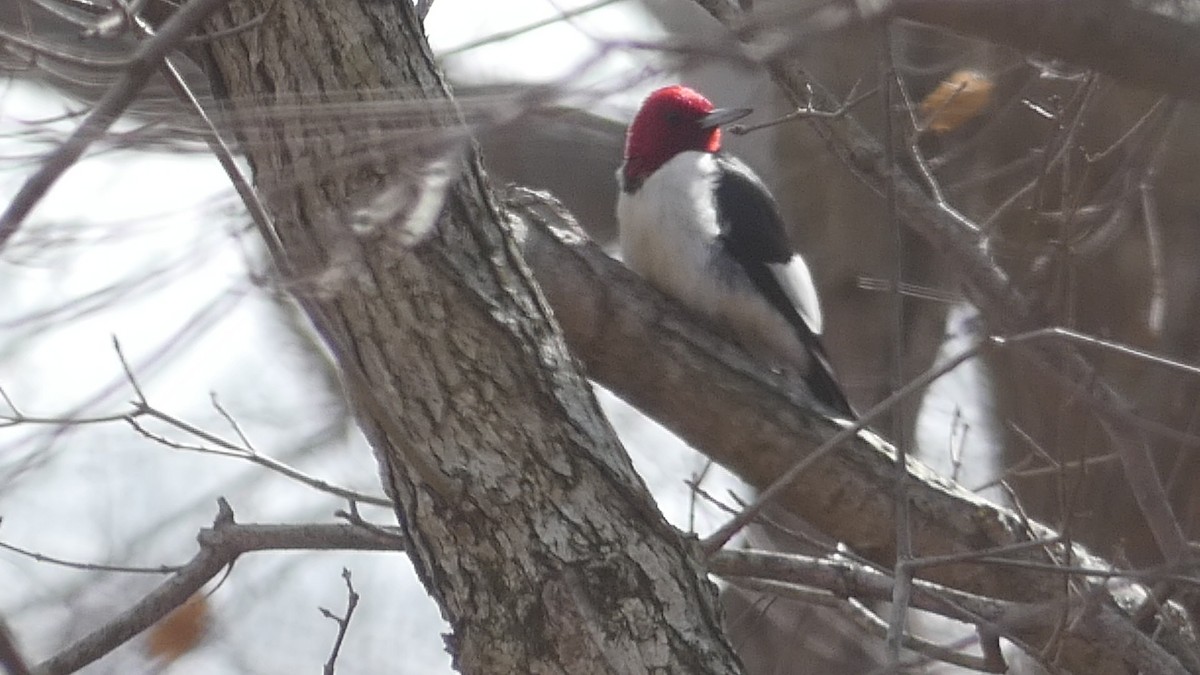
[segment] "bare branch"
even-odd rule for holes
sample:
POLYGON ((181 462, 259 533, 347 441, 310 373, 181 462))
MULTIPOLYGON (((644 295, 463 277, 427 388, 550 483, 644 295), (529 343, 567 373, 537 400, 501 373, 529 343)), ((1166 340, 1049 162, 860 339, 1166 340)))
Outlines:
MULTIPOLYGON (((924 186, 902 172, 895 163, 889 162, 885 147, 848 116, 839 120, 809 119, 811 125, 852 172, 877 194, 884 195, 893 189, 897 212, 906 224, 927 239, 943 255, 961 277, 969 299, 978 307, 994 332, 1021 333, 1039 328, 1047 321, 1029 297, 1014 286, 1006 273, 993 261, 979 226, 948 204, 930 199, 924 186)), ((1099 425, 1117 449, 1132 492, 1160 549, 1168 560, 1180 560, 1189 555, 1188 545, 1158 477, 1144 431, 1129 421, 1133 409, 1124 397, 1098 375, 1094 367, 1074 348, 1060 343, 1037 345, 1023 353, 1066 383, 1081 383, 1087 397, 1104 409, 1123 412, 1100 418, 1099 425)), ((778 85, 795 103, 803 102, 811 89, 824 96, 799 65, 782 59, 766 65, 778 85)), ((745 16, 736 6, 710 0, 696 1, 727 26, 740 26, 745 16)), ((1039 3, 1029 0, 1017 4, 1028 6, 1032 4, 1081 7, 1085 2, 1039 3)), ((993 3, 986 1, 968 6, 1010 7, 1010 3, 993 3)), ((921 0, 912 0, 912 6, 921 6, 921 0)))
POLYGON ((214 393, 211 398, 215 409, 231 426, 241 441, 241 445, 233 443, 156 408, 150 404, 135 377, 121 350, 119 342, 114 336, 113 341, 126 376, 138 397, 133 410, 121 418, 137 432, 148 439, 171 448, 244 459, 320 491, 353 501, 388 507, 392 505, 389 499, 361 493, 337 486, 259 452, 255 449, 232 416, 220 405, 214 393), (156 419, 215 446, 211 447, 180 443, 149 431, 136 419, 142 416, 156 419))
POLYGON ((0 28, 0 41, 21 47, 28 51, 33 57, 47 58, 91 69, 104 70, 116 70, 128 67, 132 62, 128 59, 96 54, 76 49, 68 49, 62 45, 25 36, 0 28))
POLYGON ((353 615, 361 598, 352 585, 351 574, 348 568, 343 568, 342 574, 347 590, 347 606, 342 616, 338 616, 326 608, 320 608, 321 614, 335 622, 339 628, 328 659, 323 668, 324 675, 334 675, 336 662, 353 615))
POLYGON ((1137 185, 1141 199, 1140 201, 1147 244, 1149 265, 1151 272, 1151 294, 1146 324, 1154 335, 1159 336, 1163 332, 1166 316, 1166 281, 1164 269, 1163 248, 1156 190, 1159 173, 1168 148, 1169 131, 1178 117, 1178 105, 1170 104, 1164 131, 1147 163, 1143 178, 1137 185))
POLYGON ((146 0, 132 0, 132 4, 127 0, 111 0, 110 10, 102 15, 82 33, 84 37, 93 38, 114 38, 127 31, 135 25, 136 17, 146 3, 146 0))
POLYGON ((124 354, 118 338, 113 334, 112 339, 113 346, 121 365, 126 378, 136 394, 139 404, 143 406, 147 404, 147 400, 124 354))
POLYGON ((126 416, 126 421, 138 432, 149 439, 172 448, 244 459, 322 492, 346 499, 381 506, 391 506, 391 501, 385 498, 362 493, 335 485, 271 457, 257 452, 252 446, 235 444, 147 404, 142 404, 135 410, 141 415, 156 419, 209 443, 214 447, 185 444, 170 440, 147 430, 137 422, 133 415, 126 416))
POLYGON ((1186 2, 1117 0, 1099 3, 1088 0, 879 0, 851 3, 824 3, 816 13, 807 4, 782 15, 777 13, 760 22, 740 9, 740 4, 726 0, 696 0, 697 4, 748 41, 764 44, 765 61, 787 58, 807 34, 831 32, 871 22, 905 19, 979 38, 1024 52, 1065 61, 1108 75, 1128 85, 1193 100, 1200 96, 1193 74, 1200 69, 1200 25, 1194 5, 1186 2))
MULTIPOLYGON (((1007 601, 966 593, 921 580, 914 580, 912 602, 914 607, 979 626, 988 632, 1008 638, 1019 644, 1025 643, 1030 637, 1053 627, 1060 607, 1069 610, 1072 621, 1068 629, 1071 634, 1101 644, 1122 645, 1128 648, 1117 652, 1122 661, 1141 672, 1183 674, 1187 672, 1180 663, 1150 638, 1142 634, 1114 606, 1085 597, 1066 600, 1039 600, 1026 603, 1007 601)), ((893 592, 893 580, 882 572, 841 558, 818 558, 753 551, 722 551, 709 558, 710 571, 730 579, 744 577, 772 580, 832 590, 836 595, 864 600, 889 600, 893 592)))
POLYGON ((810 97, 804 106, 798 108, 776 119, 752 125, 740 124, 729 125, 727 129, 732 135, 743 135, 763 129, 769 128, 797 120, 816 118, 835 120, 845 116, 859 104, 880 92, 876 87, 861 94, 856 94, 861 81, 858 81, 851 89, 845 101, 832 110, 815 109, 810 89, 810 97))
POLYGON ((132 409, 124 412, 90 417, 42 417, 26 415, 17 409, 13 401, 0 388, 0 396, 13 413, 0 415, 0 428, 26 424, 49 425, 61 427, 118 422, 124 422, 146 439, 169 448, 246 460, 318 491, 355 502, 387 507, 392 502, 384 497, 363 493, 333 484, 257 451, 234 418, 221 406, 214 393, 212 400, 215 410, 231 425, 241 444, 229 441, 159 409, 149 403, 121 349, 118 341, 114 337, 114 344, 128 381, 134 389, 139 400, 134 403, 132 409), (147 428, 142 422, 143 418, 155 419, 210 444, 206 445, 179 442, 147 428))
MULTIPOLYGON (((778 496, 778 503, 870 561, 890 568, 894 561, 893 503, 890 497, 895 459, 886 444, 876 445, 819 415, 807 396, 704 330, 575 230, 569 216, 543 195, 521 190, 509 196, 507 205, 521 220, 522 248, 575 352, 583 360, 589 375, 680 435, 683 439, 755 487, 765 490, 797 465, 797 453, 806 454, 837 437, 847 440, 838 450, 810 463, 778 496)), ((983 555, 1004 551, 1004 563, 984 574, 968 560, 945 558, 946 565, 914 565, 920 577, 981 596, 1028 603, 1062 595, 1061 574, 1046 573, 1069 559, 1080 569, 1108 568, 1088 552, 1021 514, 998 507, 939 478, 915 461, 910 463, 914 550, 918 561, 962 554, 965 547, 983 555), (1012 560, 1042 563, 1047 569, 1020 568, 1012 560)), ((1104 642, 1090 643, 1071 642, 1063 663, 1093 663, 1118 657, 1104 642)), ((1069 331, 1051 329, 1012 336, 996 342, 1091 341, 1069 331)), ((1108 589, 1123 607, 1135 607, 1145 598, 1145 589, 1135 586, 1108 589)), ((1140 357, 1139 353, 1097 340, 1094 346, 1140 357)), ((1044 645, 1051 629, 1029 640, 1044 645)), ((1090 383, 1074 383, 1085 394, 1090 383)))
POLYGON ((201 551, 159 587, 110 621, 38 666, 35 671, 41 675, 57 675, 75 672, 120 646, 180 606, 244 553, 275 550, 332 550, 403 551, 403 538, 398 528, 383 528, 395 536, 382 537, 374 532, 351 525, 329 524, 285 525, 236 525, 229 505, 222 498, 219 511, 212 528, 201 530, 198 536, 201 551))
POLYGON ((25 218, 65 171, 77 161, 86 149, 106 131, 127 107, 157 69, 163 58, 171 51, 206 18, 222 6, 228 0, 190 0, 166 21, 158 34, 144 42, 131 58, 128 66, 122 75, 96 104, 72 135, 45 159, 34 174, 27 179, 0 218, 0 251, 20 227, 25 218))
MULTIPOLYGON (((535 22, 508 30, 492 33, 482 38, 439 52, 442 58, 459 54, 487 45, 505 41, 547 26, 558 24, 565 20, 588 13, 612 4, 619 0, 595 0, 594 2, 568 10, 535 22)), ((424 18, 421 8, 418 4, 418 13, 424 18)), ((433 3, 429 1, 427 6, 433 3)))
MULTIPOLYGON (((885 643, 889 668, 899 670, 903 645, 908 634, 907 623, 911 600, 914 569, 909 564, 914 555, 908 465, 910 439, 907 426, 901 420, 909 415, 902 414, 893 416, 892 439, 896 457, 891 488, 894 502, 893 530, 896 554, 893 568, 894 582, 889 619, 886 623, 885 643)), ((890 309, 894 337, 890 357, 890 384, 893 391, 900 391, 906 375, 903 371, 905 348, 902 338, 906 321, 903 296, 900 292, 905 264, 904 229, 897 209, 895 179, 893 174, 885 178, 884 190, 887 218, 886 229, 891 234, 892 286, 890 309)), ((895 166, 897 141, 893 111, 893 80, 898 80, 893 62, 891 36, 888 25, 884 25, 879 32, 883 47, 878 66, 882 90, 880 101, 883 120, 884 152, 888 164, 895 166)), ((936 200, 944 201, 936 182, 929 181, 936 200)), ((897 398, 894 407, 903 411, 909 400, 897 398)), ((928 171, 919 152, 914 151, 914 156, 923 171, 928 171)))
POLYGON ((178 566, 163 565, 151 567, 112 565, 75 561, 48 555, 6 542, 0 541, 0 548, 37 561, 79 570, 151 574, 165 574, 180 571, 178 566))
POLYGON ((861 18, 899 17, 946 28, 1032 53, 1044 54, 1102 72, 1134 87, 1155 90, 1190 99, 1200 96, 1193 74, 1200 69, 1200 27, 1184 2, 1172 16, 1166 11, 1171 3, 1136 3, 1125 0, 1098 3, 1085 0, 893 0, 877 3, 861 18))

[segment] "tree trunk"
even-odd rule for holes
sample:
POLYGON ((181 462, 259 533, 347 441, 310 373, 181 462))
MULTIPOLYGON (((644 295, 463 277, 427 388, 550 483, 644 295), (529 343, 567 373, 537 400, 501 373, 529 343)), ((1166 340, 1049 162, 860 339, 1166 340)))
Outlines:
POLYGON ((736 672, 740 667, 723 635, 715 594, 691 545, 663 520, 598 408, 520 256, 430 54, 411 3, 334 0, 247 0, 232 3, 209 27, 222 32, 264 16, 262 23, 226 34, 204 47, 215 91, 225 102, 274 224, 267 237, 284 282, 324 336, 343 372, 345 388, 373 445, 416 569, 454 630, 448 646, 460 670, 479 673, 736 672), (448 157, 455 169, 432 235, 410 247, 411 222, 391 222, 377 228, 350 228, 351 213, 386 188, 395 193, 389 206, 419 220, 424 197, 437 197, 437 161, 448 157))

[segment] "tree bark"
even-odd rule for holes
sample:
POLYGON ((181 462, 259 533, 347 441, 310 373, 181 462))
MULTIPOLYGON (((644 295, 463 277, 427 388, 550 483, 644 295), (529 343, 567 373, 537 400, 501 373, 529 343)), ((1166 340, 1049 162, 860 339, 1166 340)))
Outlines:
MULTIPOLYGON (((649 414, 754 487, 766 489, 797 461, 831 438, 840 427, 815 411, 809 397, 714 335, 580 235, 568 216, 539 193, 517 190, 508 200, 527 224, 521 234, 524 251, 570 341, 585 362, 589 375, 649 414), (654 371, 654 379, 638 375, 654 371)), ((1163 647, 1146 657, 1146 637, 1128 616, 1145 600, 1147 588, 1136 583, 1113 585, 1103 576, 1086 581, 1086 590, 1069 593, 1062 580, 1064 560, 1080 569, 1102 570, 1113 567, 1082 546, 1016 512, 994 505, 932 473, 910 457, 910 521, 916 558, 950 557, 943 564, 919 567, 916 576, 980 598, 988 605, 1024 608, 985 620, 987 631, 1023 642, 1033 655, 1040 646, 1062 640, 1053 664, 1076 673, 1184 672, 1177 662, 1174 670, 1156 670, 1147 664, 1180 659, 1190 672, 1200 672, 1194 638, 1184 622, 1162 621, 1156 635, 1163 647), (1113 615, 1064 630, 1056 621, 1030 621, 1023 615, 1061 617, 1063 607, 1077 606, 1086 613, 1099 596, 1113 615), (1138 651, 1124 649, 1131 642, 1142 644, 1138 651)), ((894 476, 894 450, 879 438, 865 432, 814 462, 778 496, 777 505, 815 525, 821 534, 885 569, 894 566, 894 502, 888 497, 894 476)), ((859 597, 855 592, 809 579, 806 583, 844 597, 859 597)))
POLYGON ((511 239, 511 233, 437 71, 411 3, 331 0, 247 0, 234 3, 209 26, 214 31, 233 29, 262 15, 262 23, 215 40, 206 48, 215 90, 225 101, 274 223, 267 237, 285 282, 330 345, 379 462, 385 487, 395 500, 414 566, 454 630, 447 643, 459 670, 478 673, 737 672, 740 666, 723 634, 714 594, 693 547, 662 519, 566 350, 561 334, 511 239), (411 248, 398 239, 412 223, 392 222, 379 228, 351 229, 353 207, 406 179, 409 216, 420 217, 422 196, 445 197, 433 234, 411 248), (426 191, 437 179, 426 169, 449 156, 455 175, 444 195, 426 191), (387 114, 360 114, 369 102, 396 103, 404 99, 417 104, 383 106, 387 114))

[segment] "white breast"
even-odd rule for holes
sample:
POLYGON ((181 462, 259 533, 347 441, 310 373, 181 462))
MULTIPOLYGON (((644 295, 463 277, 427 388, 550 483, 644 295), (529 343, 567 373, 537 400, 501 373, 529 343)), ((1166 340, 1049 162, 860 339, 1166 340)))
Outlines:
MULTIPOLYGON (((761 295, 733 260, 725 257, 717 238, 721 232, 716 210, 714 186, 719 171, 711 153, 685 152, 675 156, 647 178, 637 192, 620 194, 617 207, 622 255, 626 264, 658 289, 713 322, 716 328, 725 330, 747 350, 776 365, 790 365, 804 372, 808 365, 808 355, 791 325, 761 295)), ((807 269, 801 260, 798 267, 791 264, 773 270, 785 288, 792 300, 812 300, 804 317, 820 326, 820 314, 807 269)))
POLYGON ((648 177, 637 192, 620 194, 617 207, 622 255, 626 264, 663 292, 680 300, 694 310, 711 316, 711 308, 703 306, 703 299, 712 298, 719 291, 712 273, 708 269, 714 242, 720 231, 712 190, 717 170, 711 154, 698 152, 685 152, 677 155, 648 177))

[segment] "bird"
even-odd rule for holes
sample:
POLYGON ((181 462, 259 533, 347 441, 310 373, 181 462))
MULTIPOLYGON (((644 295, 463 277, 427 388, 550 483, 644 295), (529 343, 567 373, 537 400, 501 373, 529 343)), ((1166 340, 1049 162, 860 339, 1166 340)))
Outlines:
POLYGON ((722 150, 721 127, 749 115, 750 108, 717 108, 703 95, 690 87, 675 85, 654 90, 644 101, 627 129, 623 160, 617 175, 620 190, 616 207, 621 251, 625 264, 660 291, 674 299, 768 365, 799 376, 814 398, 840 417, 857 418, 835 375, 820 338, 824 321, 812 275, 803 258, 790 247, 779 206, 764 183, 746 164, 722 150))

